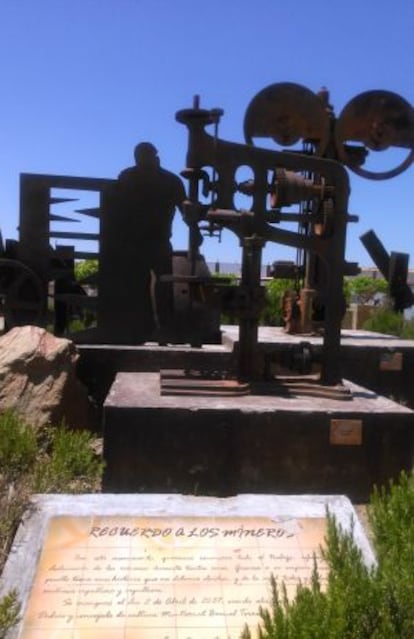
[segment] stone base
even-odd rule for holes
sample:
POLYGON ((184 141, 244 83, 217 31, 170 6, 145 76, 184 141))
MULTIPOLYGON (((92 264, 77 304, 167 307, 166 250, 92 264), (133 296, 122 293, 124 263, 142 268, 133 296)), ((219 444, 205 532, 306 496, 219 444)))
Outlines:
POLYGON ((154 343, 148 343, 142 346, 134 346, 99 344, 89 344, 79 345, 78 349, 81 355, 77 368, 78 376, 88 388, 98 405, 102 405, 118 372, 158 372, 162 368, 192 368, 204 370, 230 370, 234 367, 232 349, 222 345, 205 345, 201 348, 192 348, 188 346, 181 345, 160 346, 154 343))
POLYGON ((290 398, 252 395, 234 398, 161 396, 159 373, 119 373, 104 404, 104 455, 106 463, 104 490, 108 492, 174 492, 223 496, 241 493, 341 493, 361 502, 368 498, 374 484, 381 484, 412 466, 414 433, 414 412, 362 387, 347 382, 353 394, 351 401, 303 397, 290 398))
MULTIPOLYGON (((98 344, 79 344, 80 359, 77 366, 78 376, 101 408, 117 372, 158 372, 163 368, 191 368, 205 370, 236 370, 237 360, 238 326, 222 326, 222 344, 206 345, 199 349, 181 345, 160 346, 148 343, 142 346, 129 346, 98 344)), ((414 340, 402 340, 395 337, 364 331, 343 330, 341 337, 341 376, 378 393, 394 399, 414 409, 414 385, 412 381, 412 372, 414 365, 414 340)), ((291 362, 293 353, 303 341, 310 346, 315 364, 310 372, 317 373, 322 347, 322 338, 317 336, 286 334, 282 328, 260 326, 258 351, 263 359, 269 358, 274 374, 284 374, 281 365, 291 362)))
MULTIPOLYGON (((412 381, 412 373, 414 365, 414 340, 407 340, 392 336, 361 330, 341 330, 341 352, 339 364, 341 377, 351 380, 355 383, 368 388, 381 395, 385 395, 414 409, 414 385, 412 381)), ((280 327, 259 326, 258 335, 258 352, 263 358, 267 358, 275 364, 275 373, 279 374, 278 365, 292 362, 292 354, 302 343, 306 343, 311 351, 314 364, 311 372, 318 372, 323 340, 321 336, 309 335, 289 335, 280 327)), ((223 344, 232 350, 237 348, 239 330, 237 326, 222 326, 223 344)))

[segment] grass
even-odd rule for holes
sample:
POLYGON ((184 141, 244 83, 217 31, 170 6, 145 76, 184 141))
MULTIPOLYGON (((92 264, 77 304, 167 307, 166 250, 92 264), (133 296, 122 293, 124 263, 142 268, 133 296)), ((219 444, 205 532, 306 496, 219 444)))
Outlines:
MULTIPOLYGON (((69 493, 96 492, 100 490, 103 462, 94 450, 94 440, 88 431, 71 431, 63 426, 33 429, 10 410, 0 414, 0 574, 3 568, 9 552, 14 535, 25 511, 29 507, 31 495, 36 492, 51 493, 61 492, 69 493)), ((15 593, 9 593, 0 600, 0 639, 4 638, 6 631, 18 620, 19 606, 15 593)))

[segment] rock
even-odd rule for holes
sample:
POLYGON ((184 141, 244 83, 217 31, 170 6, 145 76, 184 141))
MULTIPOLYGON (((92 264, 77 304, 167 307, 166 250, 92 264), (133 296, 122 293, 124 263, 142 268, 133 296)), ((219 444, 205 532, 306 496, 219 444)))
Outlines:
POLYGON ((0 338, 0 411, 12 408, 31 425, 59 425, 63 421, 70 427, 80 429, 91 429, 95 426, 93 409, 85 388, 76 377, 76 362, 79 356, 75 345, 69 340, 56 337, 40 327, 32 326, 25 326, 14 328, 0 338))

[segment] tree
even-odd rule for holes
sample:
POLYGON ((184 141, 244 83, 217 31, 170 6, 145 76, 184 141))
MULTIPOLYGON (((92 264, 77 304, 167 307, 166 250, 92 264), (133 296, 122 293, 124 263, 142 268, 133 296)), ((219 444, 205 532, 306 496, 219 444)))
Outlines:
POLYGON ((98 270, 98 260, 94 259, 85 260, 79 261, 75 263, 75 276, 77 281, 80 282, 84 281, 85 279, 97 274, 98 270))
POLYGON ((384 279, 378 278, 373 278, 363 275, 359 275, 351 278, 346 278, 345 283, 345 288, 349 288, 350 300, 359 304, 373 304, 379 296, 388 294, 388 282, 384 279))

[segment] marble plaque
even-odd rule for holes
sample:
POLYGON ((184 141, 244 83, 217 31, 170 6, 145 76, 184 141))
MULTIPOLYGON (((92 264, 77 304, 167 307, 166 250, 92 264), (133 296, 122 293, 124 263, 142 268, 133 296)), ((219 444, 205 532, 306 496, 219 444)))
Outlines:
MULTIPOLYGON (((245 623, 257 625, 259 606, 269 605, 269 579, 271 574, 286 584, 292 596, 299 582, 308 583, 313 566, 313 553, 319 554, 319 546, 323 541, 326 523, 324 519, 208 518, 156 518, 102 517, 88 518, 58 517, 51 519, 24 619, 22 639, 51 639, 94 638, 129 639, 138 636, 142 639, 206 639, 238 637, 245 623)), ((321 577, 325 578, 326 568, 319 557, 321 577)))
MULTIPOLYGON (((289 597, 294 596, 298 583, 309 584, 316 555, 322 584, 326 583, 327 569, 319 554, 326 532, 326 508, 337 514, 339 523, 346 528, 355 514, 349 502, 343 497, 298 496, 294 497, 248 495, 222 499, 173 495, 98 495, 94 496, 39 496, 38 506, 21 527, 4 573, 5 589, 18 587, 23 605, 20 625, 9 635, 14 639, 179 639, 237 639, 246 622, 253 630, 259 621, 259 607, 270 604, 270 575, 286 584, 289 597)), ((373 558, 357 521, 353 533, 369 562, 373 558)))

